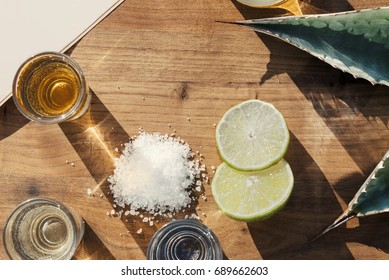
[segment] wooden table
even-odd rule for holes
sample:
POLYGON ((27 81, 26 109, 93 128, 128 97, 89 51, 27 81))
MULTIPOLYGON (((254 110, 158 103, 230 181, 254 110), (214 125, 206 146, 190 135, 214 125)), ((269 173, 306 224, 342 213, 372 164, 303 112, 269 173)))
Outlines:
MULTIPOLYGON (((10 99, 0 109, 0 219, 1 229, 8 215, 16 205, 31 197, 47 197, 56 199, 76 209, 83 217, 87 225, 85 237, 74 259, 144 259, 150 237, 164 223, 158 223, 150 227, 135 219, 130 221, 107 215, 113 207, 105 178, 114 172, 112 158, 119 155, 114 149, 127 141, 142 127, 148 132, 172 133, 174 129, 194 149, 202 152, 208 169, 222 163, 215 145, 214 126, 228 108, 247 99, 256 98, 273 103, 285 116, 291 135, 291 142, 286 157, 295 175, 294 191, 286 207, 268 220, 252 223, 237 222, 224 216, 215 205, 209 185, 205 184, 206 201, 200 200, 198 213, 202 221, 211 228, 220 240, 226 259, 389 259, 389 216, 385 214, 351 221, 314 242, 309 241, 343 212, 348 203, 389 147, 389 89, 384 86, 373 86, 364 80, 356 79, 281 41, 238 26, 218 22, 286 14, 281 10, 269 10, 249 8, 230 0, 166 1, 127 0, 80 41, 69 53, 85 71, 93 96, 90 112, 77 121, 46 126, 30 122, 20 115, 10 99), (141 226, 144 230, 140 236, 136 232, 141 226), (93 197, 87 194, 89 188, 94 191, 93 197)), ((388 6, 389 0, 364 1, 360 0, 334 1, 306 0, 300 4, 303 14, 345 11, 355 9, 388 6)), ((7 259, 7 255, 1 247, 0 258, 7 259)))

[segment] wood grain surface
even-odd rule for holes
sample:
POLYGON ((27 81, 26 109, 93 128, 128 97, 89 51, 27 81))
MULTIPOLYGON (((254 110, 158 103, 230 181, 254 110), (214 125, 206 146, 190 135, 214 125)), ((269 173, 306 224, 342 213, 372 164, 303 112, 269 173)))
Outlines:
MULTIPOLYGON (((366 81, 354 78, 283 42, 271 37, 257 34, 249 29, 220 22, 289 14, 282 9, 256 9, 247 7, 230 0, 160 1, 127 0, 82 39, 69 53, 84 68, 93 97, 90 111, 78 120, 57 125, 40 125, 28 121, 18 112, 11 99, 0 108, 0 231, 13 208, 26 199, 33 197, 46 197, 58 200, 75 209, 81 214, 87 225, 86 233, 74 259, 144 259, 151 236, 164 222, 157 223, 151 227, 143 224, 140 220, 115 217, 107 215, 113 208, 106 180, 113 172, 113 158, 119 155, 115 150, 137 133, 140 126, 149 132, 172 133, 174 129, 193 149, 201 151, 208 169, 222 163, 215 144, 214 126, 228 108, 244 100, 257 98, 274 104, 286 118, 291 134, 291 142, 286 157, 292 168, 295 178, 294 191, 286 207, 268 220, 252 223, 239 222, 228 218, 219 211, 213 199, 209 184, 205 184, 206 202, 200 198, 197 212, 203 223, 210 227, 219 238, 226 259, 389 259, 389 216, 385 214, 353 220, 313 242, 310 240, 340 215, 348 203, 389 147, 389 88, 384 86, 373 86, 366 81), (88 187, 94 191, 94 196, 87 196, 88 187), (140 235, 135 232, 142 227, 144 232, 140 235)), ((334 1, 307 0, 300 2, 302 14, 346 11, 356 9, 389 6, 388 0, 342 0, 334 1)), ((4 249, 0 246, 0 259, 8 259, 4 249)))

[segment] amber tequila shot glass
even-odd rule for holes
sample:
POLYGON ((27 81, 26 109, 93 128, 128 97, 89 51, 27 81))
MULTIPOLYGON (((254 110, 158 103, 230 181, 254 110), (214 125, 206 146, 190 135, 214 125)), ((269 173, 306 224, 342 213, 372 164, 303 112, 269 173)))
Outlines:
POLYGON ((83 71, 74 59, 64 54, 56 52, 45 52, 36 55, 26 60, 19 68, 14 78, 13 85, 13 98, 17 107, 22 114, 29 119, 38 123, 45 124, 49 124, 58 123, 78 118, 86 112, 89 107, 91 98, 86 82, 83 71))

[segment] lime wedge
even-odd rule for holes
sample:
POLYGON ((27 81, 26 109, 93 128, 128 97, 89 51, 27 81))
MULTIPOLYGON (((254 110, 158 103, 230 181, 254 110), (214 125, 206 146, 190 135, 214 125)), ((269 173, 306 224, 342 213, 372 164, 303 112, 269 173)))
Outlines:
POLYGON ((213 196, 218 206, 225 215, 236 220, 250 222, 265 219, 278 212, 286 203, 291 194, 294 183, 294 178, 289 164, 283 159, 276 164, 264 170, 247 172, 239 171, 223 163, 218 167, 214 176, 212 183, 212 190, 213 196))
POLYGON ((237 169, 247 171, 258 170, 266 168, 276 163, 284 156, 289 144, 289 131, 283 115, 271 104, 258 100, 248 100, 237 105, 229 109, 224 115, 216 127, 216 143, 221 156, 224 161, 231 166, 237 169))

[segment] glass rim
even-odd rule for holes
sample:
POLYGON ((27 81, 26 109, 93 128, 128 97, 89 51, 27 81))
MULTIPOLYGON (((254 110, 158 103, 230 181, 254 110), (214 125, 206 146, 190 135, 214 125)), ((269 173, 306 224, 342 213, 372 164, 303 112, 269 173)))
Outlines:
POLYGON ((12 219, 19 210, 24 208, 32 203, 37 202, 48 203, 49 205, 56 206, 62 211, 63 211, 71 223, 74 237, 72 243, 72 249, 67 252, 66 256, 71 258, 78 245, 78 237, 77 224, 74 218, 72 213, 70 211, 64 204, 53 199, 41 197, 37 197, 35 198, 31 198, 26 200, 22 202, 12 209, 12 210, 8 216, 5 223, 3 227, 3 232, 2 236, 3 242, 3 246, 8 256, 11 260, 14 259, 6 243, 6 241, 8 234, 7 228, 12 224, 12 219))
POLYGON ((72 58, 68 55, 60 52, 52 51, 45 51, 33 55, 28 58, 20 65, 15 74, 12 85, 12 95, 15 105, 22 114, 28 119, 35 122, 42 124, 53 124, 62 122, 70 119, 77 110, 83 103, 84 98, 87 93, 87 88, 85 76, 83 71, 77 62, 72 58), (32 112, 28 113, 22 107, 19 103, 17 95, 18 89, 18 82, 20 77, 23 70, 28 64, 32 62, 46 56, 49 58, 58 58, 66 62, 72 68, 79 79, 81 83, 78 96, 76 101, 74 105, 69 110, 64 113, 60 115, 51 117, 32 112))
MULTIPOLYGON (((273 0, 275 2, 273 3, 264 4, 256 3, 252 3, 255 1, 247 0, 236 0, 239 2, 244 5, 252 7, 257 8, 263 7, 264 8, 281 5, 282 4, 288 0, 273 0)), ((267 0, 267 2, 272 1, 272 0, 267 0)))

